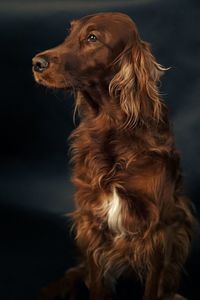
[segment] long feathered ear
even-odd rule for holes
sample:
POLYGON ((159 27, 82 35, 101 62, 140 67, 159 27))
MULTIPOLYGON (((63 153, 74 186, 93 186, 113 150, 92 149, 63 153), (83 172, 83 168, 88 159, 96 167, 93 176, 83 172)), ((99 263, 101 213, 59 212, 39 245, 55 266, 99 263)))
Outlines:
POLYGON ((150 49, 149 44, 138 39, 134 46, 130 49, 125 49, 114 63, 115 67, 118 66, 119 70, 110 82, 109 89, 110 95, 113 97, 118 97, 120 104, 122 110, 126 116, 126 120, 124 126, 133 126, 137 124, 139 120, 151 119, 157 121, 161 119, 162 103, 160 99, 158 90, 157 83, 162 73, 167 69, 157 63, 150 49))

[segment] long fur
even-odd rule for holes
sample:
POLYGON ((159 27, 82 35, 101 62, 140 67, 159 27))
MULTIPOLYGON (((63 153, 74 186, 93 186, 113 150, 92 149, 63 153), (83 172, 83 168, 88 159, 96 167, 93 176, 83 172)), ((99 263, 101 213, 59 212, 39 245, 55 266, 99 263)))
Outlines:
MULTIPOLYGON (((195 223, 189 200, 185 197, 183 189, 179 155, 175 148, 174 139, 169 123, 167 110, 160 96, 158 89, 158 82, 161 76, 167 69, 158 64, 151 51, 150 45, 140 39, 134 23, 127 15, 117 13, 88 16, 74 23, 72 32, 66 42, 65 49, 62 45, 38 55, 51 57, 62 53, 63 65, 67 60, 67 67, 63 70, 63 66, 52 65, 42 74, 35 74, 36 79, 41 81, 54 75, 57 86, 61 87, 62 82, 60 73, 64 72, 62 76, 67 77, 74 90, 76 104, 75 105, 81 116, 80 124, 73 132, 71 136, 71 148, 73 168, 73 175, 72 180, 76 188, 75 197, 76 209, 71 215, 74 224, 75 238, 81 254, 81 265, 66 274, 67 286, 74 286, 73 280, 82 278, 89 289, 91 300, 103 300, 107 299, 114 282, 123 274, 132 270, 141 280, 145 284, 144 300, 173 300, 178 299, 175 294, 178 287, 180 273, 189 252, 193 229, 195 223), (67 73, 66 68, 71 65, 68 59, 71 47, 76 46, 77 32, 83 32, 89 23, 108 27, 112 34, 104 29, 105 41, 103 49, 91 65, 90 61, 81 61, 82 54, 92 53, 93 45, 82 46, 81 56, 72 53, 76 68, 67 73), (116 53, 115 58, 107 62, 108 53, 116 53), (118 37, 112 38, 116 32, 115 25, 120 24, 118 37), (115 45, 111 52, 110 48, 115 39, 120 39, 115 45), (94 63, 101 58, 101 68, 94 63), (108 38, 110 44, 106 46, 108 38), (120 32, 124 25, 124 31, 120 32), (71 43, 67 49, 67 43, 71 43), (67 56, 63 55, 66 50, 67 56)), ((53 84, 51 79, 49 86, 53 84)))

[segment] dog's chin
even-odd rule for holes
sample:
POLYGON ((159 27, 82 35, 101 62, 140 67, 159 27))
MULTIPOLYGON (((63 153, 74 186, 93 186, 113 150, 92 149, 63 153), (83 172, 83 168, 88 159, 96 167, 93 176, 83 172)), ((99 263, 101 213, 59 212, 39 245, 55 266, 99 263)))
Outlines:
POLYGON ((37 74, 39 73, 33 72, 35 81, 39 84, 46 87, 54 89, 71 89, 72 87, 69 82, 68 82, 64 80, 56 81, 49 78, 47 79, 43 77, 40 75, 37 74))

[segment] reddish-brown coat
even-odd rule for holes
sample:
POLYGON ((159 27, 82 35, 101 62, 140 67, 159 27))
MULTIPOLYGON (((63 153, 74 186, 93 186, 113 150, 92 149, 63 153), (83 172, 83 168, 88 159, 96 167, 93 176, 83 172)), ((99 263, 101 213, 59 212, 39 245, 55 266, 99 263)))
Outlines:
MULTIPOLYGON (((68 271, 63 280, 63 295, 74 292, 75 282, 82 279, 90 290, 90 300, 110 299, 115 280, 123 273, 132 269, 145 284, 144 300, 165 300, 179 299, 176 295, 181 270, 189 251, 194 220, 188 199, 184 196, 179 163, 179 155, 174 146, 174 140, 168 120, 167 111, 159 95, 157 83, 161 74, 165 69, 156 62, 148 44, 140 39, 135 25, 129 17, 120 13, 104 13, 90 16, 74 21, 70 35, 63 44, 39 54, 35 57, 48 57, 49 67, 41 73, 33 72, 38 82, 50 87, 63 88, 73 88, 76 99, 76 107, 81 115, 81 122, 71 135, 71 148, 74 171, 72 180, 76 188, 75 198, 76 210, 72 215, 77 243, 81 251, 82 259, 81 265, 68 271), (87 37, 91 32, 97 36, 97 42, 88 42, 87 37)), ((44 293, 44 298, 52 300, 57 286, 57 294, 61 294, 60 285, 54 286, 44 293)))

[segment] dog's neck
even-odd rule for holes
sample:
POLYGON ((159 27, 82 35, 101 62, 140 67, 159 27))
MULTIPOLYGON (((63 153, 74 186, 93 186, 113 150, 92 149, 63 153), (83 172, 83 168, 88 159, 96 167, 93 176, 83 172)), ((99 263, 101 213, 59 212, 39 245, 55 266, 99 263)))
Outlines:
POLYGON ((119 108, 119 102, 117 99, 113 99, 109 94, 109 92, 108 87, 104 86, 97 85, 92 87, 78 91, 82 94, 81 106, 80 108, 82 112, 84 119, 84 114, 88 118, 90 115, 91 119, 93 119, 97 117, 100 118, 106 122, 107 122, 106 127, 109 125, 114 126, 115 128, 121 125, 123 117, 124 117, 122 112, 119 108))
POLYGON ((90 110, 92 110, 94 114, 98 114, 103 106, 104 98, 108 98, 108 96, 106 97, 102 95, 96 87, 88 89, 85 90, 82 90, 81 93, 83 95, 84 99, 89 107, 90 110))
MULTIPOLYGON (((124 124, 126 123, 126 116, 124 112, 120 108, 119 110, 120 104, 120 100, 116 98, 111 97, 109 93, 109 86, 105 84, 96 84, 94 85, 88 86, 80 89, 77 91, 81 94, 79 106, 80 106, 80 111, 83 118, 86 117, 88 121, 93 120, 101 119, 106 129, 109 127, 111 128, 120 129, 124 128, 124 124)), ((134 132, 137 127, 142 128, 149 129, 155 128, 156 132, 161 128, 168 128, 169 124, 167 118, 167 111, 164 106, 163 109, 164 122, 162 121, 158 122, 150 118, 146 117, 145 121, 141 119, 134 127, 134 132)), ((130 129, 132 131, 133 128, 131 123, 126 126, 126 130, 130 129)))

